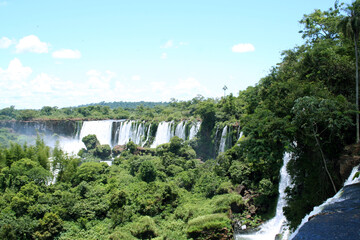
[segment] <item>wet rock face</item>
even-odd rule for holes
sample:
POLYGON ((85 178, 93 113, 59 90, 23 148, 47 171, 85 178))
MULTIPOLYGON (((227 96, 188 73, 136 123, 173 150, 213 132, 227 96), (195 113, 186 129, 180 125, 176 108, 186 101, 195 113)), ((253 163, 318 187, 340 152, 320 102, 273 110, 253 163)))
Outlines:
POLYGON ((0 121, 0 128, 3 127, 12 129, 16 132, 27 135, 36 135, 37 133, 44 134, 56 134, 64 136, 75 136, 78 127, 78 121, 68 120, 41 120, 39 121, 0 121))
POLYGON ((354 144, 352 145, 346 146, 343 153, 340 157, 339 164, 339 172, 342 179, 345 180, 350 173, 353 168, 354 167, 360 164, 360 144, 354 144))
POLYGON ((334 239, 341 240, 360 239, 360 226, 359 228, 360 220, 360 183, 349 185, 344 187, 344 192, 342 196, 343 201, 336 202, 325 207, 321 212, 321 213, 311 217, 311 219, 300 228, 298 234, 292 240, 325 240, 334 239))

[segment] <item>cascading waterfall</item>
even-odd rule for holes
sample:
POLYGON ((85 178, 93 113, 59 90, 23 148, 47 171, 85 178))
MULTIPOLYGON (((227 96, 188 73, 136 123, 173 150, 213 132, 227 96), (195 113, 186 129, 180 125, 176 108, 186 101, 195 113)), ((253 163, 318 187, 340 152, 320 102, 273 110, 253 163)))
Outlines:
POLYGON ((185 121, 180 121, 176 126, 174 130, 174 122, 161 122, 158 126, 154 142, 151 146, 151 148, 154 148, 161 144, 168 143, 172 137, 177 136, 183 139, 183 140, 190 140, 195 137, 200 128, 201 122, 192 123, 192 125, 190 129, 189 138, 187 139, 186 136, 186 126, 187 122, 185 121))
POLYGON ((201 122, 197 122, 191 126, 189 136, 189 140, 193 139, 195 137, 199 130, 201 125, 201 122))
POLYGON ((102 144, 107 144, 111 145, 111 140, 112 120, 104 120, 100 121, 85 121, 83 124, 80 134, 80 140, 84 137, 90 134, 95 134, 101 145, 102 144))
POLYGON ((228 126, 225 126, 223 129, 221 137, 220 142, 218 153, 226 152, 225 151, 227 137, 227 134, 228 126))
POLYGON ((45 133, 44 140, 50 146, 55 146, 56 139, 58 140, 61 148, 66 152, 70 154, 77 154, 81 148, 85 148, 82 138, 90 134, 95 134, 101 145, 102 144, 107 144, 113 147, 116 145, 124 145, 129 142, 130 138, 136 145, 144 146, 145 143, 150 144, 153 148, 164 143, 168 143, 173 136, 177 136, 185 140, 192 139, 198 132, 201 122, 194 122, 180 121, 176 126, 174 122, 159 122, 155 136, 151 136, 151 128, 152 124, 147 124, 143 121, 129 120, 101 120, 97 121, 89 121, 77 122, 73 135, 66 133, 67 135, 58 130, 55 135, 51 127, 49 128, 46 124, 40 123, 26 123, 21 129, 22 132, 29 135, 34 135, 38 129, 45 133), (152 142, 152 137, 155 137, 153 143, 149 143, 150 139, 152 142))
MULTIPOLYGON (((299 230, 309 219, 312 216, 319 214, 324 208, 325 207, 336 202, 339 202, 343 200, 341 196, 342 196, 343 192, 343 188, 342 188, 331 198, 328 199, 322 204, 313 208, 313 210, 302 219, 302 221, 295 231, 290 236, 289 240, 293 239, 299 231, 299 230)), ((359 166, 357 166, 353 168, 351 173, 347 180, 344 183, 344 187, 348 185, 354 184, 360 182, 360 178, 356 178, 354 179, 355 174, 359 171, 359 166)))
POLYGON ((130 134, 131 136, 132 125, 133 121, 122 121, 120 124, 118 132, 118 140, 117 145, 123 145, 129 142, 130 137, 131 138, 130 134))
POLYGON ((185 129, 186 125, 186 121, 182 121, 178 123, 175 130, 175 136, 177 136, 182 139, 185 140, 186 140, 186 134, 185 129))
POLYGON ((240 140, 243 135, 243 132, 241 131, 238 137, 238 140, 240 140))
POLYGON ((134 142, 134 143, 138 145, 143 146, 143 138, 145 135, 146 130, 144 122, 139 122, 132 120, 128 121, 125 121, 121 122, 118 130, 116 131, 118 132, 117 139, 118 137, 117 145, 123 145, 127 144, 130 140, 134 142))
POLYGON ((100 121, 84 121, 82 127, 78 131, 80 132, 73 138, 68 138, 60 137, 59 140, 60 147, 66 152, 70 154, 77 154, 81 148, 85 148, 83 141, 82 143, 82 138, 90 134, 95 134, 101 145, 102 144, 107 144, 111 145, 111 140, 112 126, 113 120, 102 120, 100 121))
POLYGON ((237 132, 238 136, 237 141, 240 140, 243 135, 243 131, 242 133, 241 128, 239 125, 237 132))
POLYGON ((148 127, 147 134, 146 135, 146 139, 143 144, 143 146, 147 143, 150 137, 151 123, 148 127))
POLYGON ((280 171, 279 194, 276 210, 276 214, 274 218, 271 219, 262 225, 260 230, 258 232, 251 234, 237 235, 235 240, 248 240, 252 239, 257 240, 274 240, 276 235, 282 233, 283 235, 283 239, 287 239, 289 232, 285 225, 286 223, 286 218, 284 215, 283 208, 286 204, 286 195, 285 191, 286 187, 290 186, 291 182, 290 176, 287 172, 286 167, 290 159, 290 154, 285 152, 283 159, 283 165, 280 171))
POLYGON ((171 132, 173 122, 161 122, 158 126, 154 142, 153 143, 151 146, 151 148, 156 148, 158 145, 170 142, 171 137, 173 137, 173 135, 172 130, 171 132))

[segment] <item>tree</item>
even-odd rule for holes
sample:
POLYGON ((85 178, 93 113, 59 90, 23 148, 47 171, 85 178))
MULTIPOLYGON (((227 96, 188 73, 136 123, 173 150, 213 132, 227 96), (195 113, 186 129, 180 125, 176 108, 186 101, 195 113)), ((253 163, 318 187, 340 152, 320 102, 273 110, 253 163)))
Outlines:
POLYGON ((335 193, 337 192, 336 186, 328 168, 327 156, 331 155, 330 149, 334 149, 333 144, 341 145, 344 137, 343 134, 344 130, 351 125, 351 118, 347 115, 349 115, 347 103, 343 97, 339 97, 335 99, 323 99, 312 96, 306 96, 296 100, 292 112, 294 114, 293 123, 301 132, 304 137, 303 142, 309 145, 314 145, 318 148, 326 173, 330 180, 335 193), (309 140, 314 138, 315 142, 309 140))
POLYGON ((354 42, 355 49, 356 69, 356 112, 357 110, 356 117, 356 142, 358 143, 360 142, 359 129, 359 77, 358 60, 359 56, 358 51, 358 46, 360 30, 360 0, 356 0, 356 1, 352 3, 353 4, 347 6, 346 10, 348 14, 349 15, 345 17, 340 21, 339 26, 340 29, 343 34, 354 42))
POLYGON ((141 163, 139 169, 139 175, 141 179, 142 180, 148 183, 154 181, 155 181, 157 175, 156 170, 153 163, 150 161, 145 161, 141 163))
POLYGON ((105 145, 100 145, 96 146, 95 151, 94 155, 95 154, 98 157, 104 160, 105 159, 109 158, 111 154, 111 149, 109 145, 107 144, 103 144, 105 145))
POLYGON ((43 240, 50 239, 54 239, 55 236, 60 233, 63 226, 63 222, 61 218, 55 213, 49 212, 47 212, 42 219, 39 220, 39 230, 34 233, 33 237, 36 239, 43 240))
POLYGON ((338 39, 339 35, 337 29, 337 24, 339 20, 340 14, 340 9, 343 4, 340 4, 336 1, 333 8, 331 8, 327 11, 322 11, 318 9, 314 10, 314 12, 310 14, 305 14, 302 20, 299 22, 304 25, 304 30, 302 30, 298 33, 302 33, 302 37, 307 40, 308 43, 312 43, 317 42, 321 39, 324 40, 334 40, 338 39))
POLYGON ((88 151, 89 150, 97 148, 95 147, 99 145, 100 145, 100 144, 95 134, 90 134, 82 138, 82 141, 85 145, 88 151))

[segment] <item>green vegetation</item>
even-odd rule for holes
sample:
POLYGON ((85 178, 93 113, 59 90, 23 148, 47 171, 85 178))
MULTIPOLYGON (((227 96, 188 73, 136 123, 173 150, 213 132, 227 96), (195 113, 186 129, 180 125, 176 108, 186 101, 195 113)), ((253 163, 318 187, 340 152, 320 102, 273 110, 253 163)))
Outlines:
POLYGON ((92 103, 78 106, 80 107, 95 106, 101 105, 99 106, 107 106, 111 108, 112 109, 120 108, 127 109, 134 109, 142 106, 146 108, 153 108, 156 106, 166 106, 170 103, 166 102, 147 102, 143 101, 137 102, 125 102, 121 101, 117 102, 103 102, 105 101, 98 103, 92 103))
MULTIPOLYGON (((218 238, 225 236, 230 239, 232 233, 231 216, 245 208, 245 202, 241 196, 230 191, 235 188, 226 177, 215 177, 212 162, 204 163, 192 158, 194 154, 193 149, 176 136, 170 143, 159 146, 153 155, 132 154, 130 149, 125 151, 109 166, 105 163, 91 161, 64 154, 56 145, 52 152, 52 168, 58 170, 55 184, 51 184, 52 176, 49 162, 43 162, 50 156, 49 148, 45 146, 42 140, 38 139, 35 146, 20 145, 13 143, 10 148, 1 148, 0 153, 0 219, 1 223, 0 232, 2 239, 120 239, 148 239, 152 238, 185 239, 193 238, 198 239, 218 238)), ((97 142, 92 135, 84 138, 84 142, 97 142)))
POLYGON ((338 4, 326 11, 317 10, 305 16, 300 22, 303 26, 302 35, 306 43, 282 53, 282 61, 254 86, 239 92, 238 96, 229 95, 219 99, 206 99, 200 96, 188 101, 172 100, 169 104, 152 106, 139 105, 135 108, 111 107, 105 104, 73 108, 44 107, 40 110, 16 110, 13 106, 0 110, 0 120, 69 119, 134 119, 152 122, 151 133, 153 137, 158 121, 202 120, 201 128, 195 139, 186 142, 176 137, 169 143, 158 146, 155 150, 140 150, 133 142, 129 143, 114 160, 111 167, 99 161, 109 157, 112 152, 109 146, 100 145, 95 137, 90 135, 83 139, 87 149, 80 150, 80 158, 66 155, 57 146, 52 153, 52 168, 59 171, 55 184, 49 184, 49 150, 39 138, 34 146, 20 145, 6 141, 15 140, 11 132, 3 129, 0 139, 3 147, 0 151, 0 184, 1 188, 0 209, 0 235, 2 239, 45 239, 49 238, 68 239, 206 239, 232 238, 232 219, 254 228, 269 216, 277 196, 280 169, 284 152, 293 152, 288 168, 293 180, 293 187, 288 190, 288 205, 284 210, 292 228, 297 226, 306 213, 332 195, 342 185, 338 160, 344 146, 357 141, 356 120, 358 113, 357 68, 357 29, 351 25, 360 15, 360 1, 356 0, 348 9, 350 15, 343 15, 342 4, 338 4), (240 129, 245 135, 237 140, 237 134, 230 134, 229 150, 217 155, 219 129, 228 128, 230 133, 237 133, 240 129))

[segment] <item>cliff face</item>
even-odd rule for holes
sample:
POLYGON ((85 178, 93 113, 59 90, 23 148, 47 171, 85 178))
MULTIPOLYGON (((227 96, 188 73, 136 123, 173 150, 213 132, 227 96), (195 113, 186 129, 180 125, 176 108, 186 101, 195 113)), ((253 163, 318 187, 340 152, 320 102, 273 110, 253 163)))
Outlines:
POLYGON ((69 120, 39 120, 35 121, 0 121, 0 128, 10 128, 19 133, 29 135, 35 135, 38 133, 43 134, 47 134, 51 135, 56 134, 64 136, 74 136, 77 132, 81 125, 81 121, 69 120))
POLYGON ((343 194, 340 201, 328 205, 318 214, 310 218, 310 220, 301 227, 297 235, 292 240, 321 240, 336 239, 340 240, 359 239, 360 235, 360 230, 359 226, 360 220, 360 183, 349 185, 343 188, 343 194))
POLYGON ((354 144, 345 147, 344 152, 340 157, 339 162, 339 173, 343 181, 347 178, 354 167, 360 164, 360 144, 354 144))

